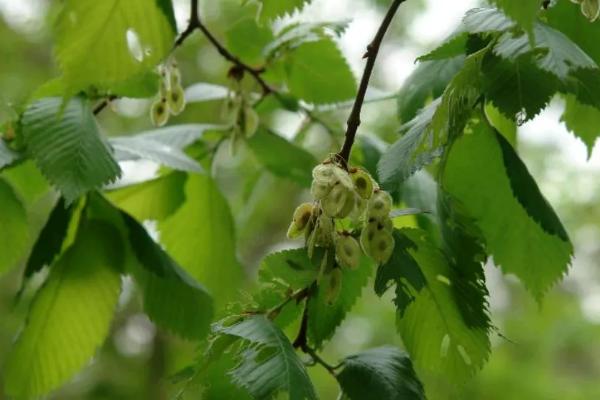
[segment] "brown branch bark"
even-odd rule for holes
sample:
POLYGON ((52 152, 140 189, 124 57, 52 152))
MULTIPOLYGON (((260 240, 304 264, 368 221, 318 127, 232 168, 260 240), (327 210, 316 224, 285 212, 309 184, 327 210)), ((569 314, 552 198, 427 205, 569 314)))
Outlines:
POLYGON ((384 37, 399 7, 405 0, 393 0, 393 1, 382 22, 374 38, 367 48, 367 51, 364 56, 367 60, 353 107, 347 122, 347 129, 345 135, 345 140, 341 149, 337 154, 336 157, 346 168, 351 150, 354 143, 356 134, 361 122, 360 116, 366 93, 380 47, 384 37))

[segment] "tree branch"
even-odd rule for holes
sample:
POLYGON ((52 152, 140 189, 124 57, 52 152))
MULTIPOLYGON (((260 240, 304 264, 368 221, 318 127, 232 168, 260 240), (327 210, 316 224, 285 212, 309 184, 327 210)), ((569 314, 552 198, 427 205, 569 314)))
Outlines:
POLYGON ((399 7, 405 0, 393 0, 393 1, 372 42, 367 47, 367 51, 364 56, 367 60, 358 91, 353 107, 347 122, 347 128, 344 143, 336 158, 346 167, 359 125, 361 124, 360 116, 370 78, 372 74, 376 59, 383 39, 390 25, 393 18, 399 7))

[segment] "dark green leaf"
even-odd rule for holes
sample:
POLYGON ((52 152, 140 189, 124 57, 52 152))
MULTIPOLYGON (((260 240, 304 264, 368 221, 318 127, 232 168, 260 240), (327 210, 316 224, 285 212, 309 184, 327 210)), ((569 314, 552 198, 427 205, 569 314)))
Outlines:
POLYGON ((317 399, 313 386, 301 360, 297 356, 291 344, 283 332, 263 315, 251 317, 231 326, 217 328, 219 333, 236 336, 250 343, 239 352, 240 363, 231 373, 235 383, 245 388, 257 399, 270 399, 278 392, 284 390, 288 392, 290 400, 317 399))
POLYGON ((309 259, 306 248, 285 250, 270 254, 262 261, 259 273, 259 278, 264 284, 275 280, 283 282, 293 290, 305 288, 312 284, 316 278, 319 271, 319 265, 317 265, 309 259))
POLYGON ((24 278, 28 278, 40 270, 45 266, 51 264, 56 256, 61 252, 73 210, 73 206, 66 206, 64 199, 60 198, 54 207, 34 246, 27 262, 24 274, 24 278))
POLYGON ((417 58, 417 61, 433 61, 447 59, 457 57, 465 54, 469 37, 469 33, 460 31, 453 34, 443 42, 443 44, 437 47, 428 53, 417 58))
POLYGON ((336 376, 344 394, 351 400, 425 400, 425 394, 424 389, 414 370, 408 355, 394 347, 387 346, 372 349, 346 357, 343 362, 343 370, 336 376))
POLYGON ((499 8, 503 10, 505 14, 520 25, 526 32, 531 32, 538 13, 541 8, 541 2, 538 0, 492 0, 499 8))
POLYGON ((29 238, 28 227, 28 220, 25 207, 13 188, 5 179, 0 178, 0 247, 0 275, 16 265, 27 250, 29 238))

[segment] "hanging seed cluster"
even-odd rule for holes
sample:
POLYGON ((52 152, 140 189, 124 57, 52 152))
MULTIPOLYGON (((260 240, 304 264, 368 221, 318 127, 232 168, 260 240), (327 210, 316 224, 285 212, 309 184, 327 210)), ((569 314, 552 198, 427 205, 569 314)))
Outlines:
POLYGON ((176 64, 173 63, 166 66, 160 67, 160 78, 161 76, 159 95, 157 99, 153 102, 150 110, 152 123, 156 126, 160 127, 166 124, 170 115, 178 115, 185 109, 185 97, 183 88, 181 84, 181 74, 176 64))
POLYGON ((363 253, 370 257, 378 264, 385 263, 391 256, 394 246, 394 240, 392 235, 393 225, 389 215, 392 205, 392 198, 388 193, 380 189, 369 174, 362 169, 351 168, 347 171, 332 162, 326 162, 314 168, 311 192, 315 202, 301 204, 294 212, 292 222, 288 230, 288 238, 296 238, 304 235, 308 254, 312 258, 315 248, 320 247, 326 249, 322 267, 323 279, 328 288, 327 295, 329 300, 334 301, 341 288, 341 267, 356 269, 363 253))

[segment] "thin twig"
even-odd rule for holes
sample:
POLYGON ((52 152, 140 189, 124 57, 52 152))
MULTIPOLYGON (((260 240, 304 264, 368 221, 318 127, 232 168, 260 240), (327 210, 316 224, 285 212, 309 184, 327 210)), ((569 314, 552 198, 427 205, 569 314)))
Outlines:
POLYGON ((372 74, 375 63, 381 44, 386 32, 390 25, 393 18, 399 7, 405 0, 393 0, 393 1, 372 42, 368 45, 367 50, 364 56, 367 60, 356 98, 351 112, 347 122, 347 127, 344 144, 337 155, 338 160, 346 167, 358 128, 361 122, 360 116, 370 78, 372 74))
POLYGON ((272 320, 276 318, 283 308, 290 302, 294 299, 298 304, 302 300, 308 296, 309 290, 308 288, 303 288, 293 293, 289 296, 283 301, 277 305, 273 307, 266 312, 267 318, 272 320))
POLYGON ((340 365, 342 364, 334 366, 328 363, 319 356, 316 351, 307 345, 300 349, 305 353, 311 356, 314 361, 315 362, 320 365, 324 367, 329 373, 335 377, 336 373, 335 370, 342 366, 340 365))

